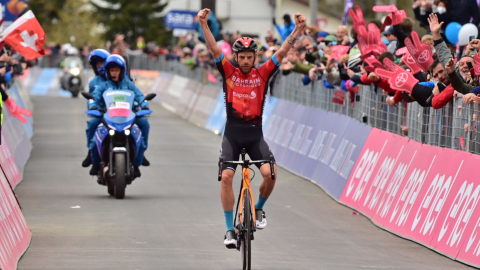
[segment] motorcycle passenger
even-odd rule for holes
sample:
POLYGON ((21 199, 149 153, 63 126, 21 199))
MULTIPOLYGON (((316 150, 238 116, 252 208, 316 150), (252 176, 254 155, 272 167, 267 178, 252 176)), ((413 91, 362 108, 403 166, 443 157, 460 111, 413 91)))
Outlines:
MULTIPOLYGON (((106 108, 106 105, 103 99, 103 93, 107 90, 129 90, 133 92, 135 96, 134 100, 140 107, 140 109, 148 109, 148 102, 144 100, 144 95, 127 76, 125 60, 120 55, 111 55, 106 60, 105 69, 107 81, 100 84, 93 92, 94 101, 89 104, 89 109, 95 109, 106 108)), ((137 126, 139 127, 142 133, 143 139, 138 155, 134 162, 134 178, 142 176, 139 169, 139 165, 149 166, 142 164, 144 161, 144 153, 148 146, 148 136, 150 127, 146 117, 139 117, 136 121, 137 126)), ((93 138, 90 147, 92 162, 92 168, 90 171, 90 175, 97 175, 99 170, 100 162, 100 158, 98 151, 94 151, 96 146, 96 142, 93 138)))
MULTIPOLYGON (((110 53, 105 50, 101 49, 96 49, 90 53, 89 58, 89 62, 96 76, 89 82, 89 93, 93 93, 97 86, 106 81, 107 81, 105 70, 105 63, 106 59, 110 56, 110 53)), ((86 135, 87 139, 87 148, 89 148, 89 145, 94 137, 96 130, 97 126, 101 123, 101 117, 92 117, 87 123, 86 135)), ((90 150, 89 150, 86 158, 82 163, 82 167, 88 167, 92 164, 90 150)), ((90 100, 89 102, 94 102, 90 100)))

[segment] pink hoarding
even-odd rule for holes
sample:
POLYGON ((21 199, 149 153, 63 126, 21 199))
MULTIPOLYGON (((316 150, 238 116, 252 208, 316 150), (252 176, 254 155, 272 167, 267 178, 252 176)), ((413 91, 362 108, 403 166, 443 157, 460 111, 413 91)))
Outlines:
POLYGON ((12 270, 16 269, 17 263, 20 258, 29 246, 31 237, 31 233, 12 191, 4 175, 0 171, 0 261, 1 269, 6 270, 12 270))
MULTIPOLYGON (((11 151, 11 150, 2 130, 1 136, 0 155, 0 163, 4 171, 7 176, 10 183, 13 188, 21 181, 22 177, 20 170, 19 170, 11 151)), ((0 173, 2 173, 1 170, 0 173)))
POLYGON ((370 218, 378 225, 394 233, 422 244, 447 256, 476 266, 480 265, 480 213, 478 203, 480 196, 480 176, 475 172, 480 162, 480 157, 464 152, 426 145, 377 129, 373 129, 351 174, 340 200, 343 203, 359 211, 370 218))

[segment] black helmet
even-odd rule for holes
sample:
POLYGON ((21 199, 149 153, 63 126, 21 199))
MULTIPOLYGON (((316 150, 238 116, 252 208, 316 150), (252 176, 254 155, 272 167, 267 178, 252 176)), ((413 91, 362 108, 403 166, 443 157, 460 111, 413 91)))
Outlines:
POLYGON ((236 40, 233 46, 232 50, 236 53, 246 51, 250 51, 256 53, 258 49, 258 45, 256 43, 252 38, 244 37, 236 40))

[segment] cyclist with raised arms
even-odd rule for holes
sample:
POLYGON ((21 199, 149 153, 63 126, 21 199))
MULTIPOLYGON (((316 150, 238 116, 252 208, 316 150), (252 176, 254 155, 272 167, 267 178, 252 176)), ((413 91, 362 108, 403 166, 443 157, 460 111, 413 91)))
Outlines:
MULTIPOLYGON (((278 68, 283 59, 294 44, 297 38, 305 29, 306 18, 300 13, 295 14, 295 26, 294 30, 270 60, 257 69, 254 65, 258 47, 253 39, 246 37, 237 39, 232 48, 238 68, 234 67, 225 57, 215 40, 207 24, 210 13, 210 9, 204 9, 198 12, 199 22, 209 49, 213 55, 218 69, 223 78, 223 88, 226 107, 227 120, 220 155, 225 160, 231 161, 239 159, 240 152, 243 147, 252 160, 268 160, 272 154, 263 137, 262 124, 263 109, 269 80, 278 68)), ((236 166, 224 165, 222 169, 221 188, 221 198, 227 230, 224 241, 227 248, 236 248, 237 238, 234 226, 234 216, 233 211, 235 200, 232 184, 236 166)), ((260 186, 259 199, 255 206, 256 212, 256 229, 264 229, 267 223, 263 209, 266 201, 276 185, 271 176, 270 164, 266 163, 258 166, 263 177, 263 181, 260 186)), ((276 175, 276 164, 274 169, 276 175)))

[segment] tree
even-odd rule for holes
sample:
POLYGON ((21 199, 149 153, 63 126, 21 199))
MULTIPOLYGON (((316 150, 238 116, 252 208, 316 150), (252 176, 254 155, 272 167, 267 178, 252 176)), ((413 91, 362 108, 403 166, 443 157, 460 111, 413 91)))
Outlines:
POLYGON ((130 44, 135 44, 137 36, 143 36, 146 41, 155 41, 159 44, 166 44, 171 37, 171 31, 167 31, 164 25, 163 17, 158 15, 166 7, 167 3, 161 4, 159 0, 144 0, 140 1, 122 0, 102 0, 106 5, 99 6, 96 1, 89 0, 96 10, 96 16, 106 29, 103 37, 108 40, 114 40, 116 34, 120 33, 125 35, 125 41, 130 44))
POLYGON ((40 24, 47 34, 48 38, 48 34, 53 27, 55 22, 58 22, 59 18, 59 13, 63 8, 65 1, 63 0, 29 0, 28 3, 28 7, 32 10, 40 24))
POLYGON ((104 43, 101 34, 94 31, 98 28, 98 24, 92 8, 89 4, 88 0, 30 0, 28 4, 30 8, 34 13, 46 33, 48 41, 59 43, 70 43, 78 48, 87 42, 98 47, 103 47, 104 43), (71 39, 72 35, 75 39, 71 39))

